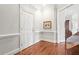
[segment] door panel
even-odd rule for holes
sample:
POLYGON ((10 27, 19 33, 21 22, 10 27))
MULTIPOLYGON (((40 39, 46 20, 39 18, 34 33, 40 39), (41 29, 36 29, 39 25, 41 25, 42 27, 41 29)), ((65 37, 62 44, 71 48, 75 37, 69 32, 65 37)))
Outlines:
POLYGON ((21 32, 20 30, 21 34, 21 42, 20 40, 21 44, 21 48, 23 49, 33 44, 33 30, 32 32, 33 28, 33 15, 29 13, 25 12, 22 12, 20 16, 21 18, 20 17, 21 21, 20 20, 21 28, 21 32))

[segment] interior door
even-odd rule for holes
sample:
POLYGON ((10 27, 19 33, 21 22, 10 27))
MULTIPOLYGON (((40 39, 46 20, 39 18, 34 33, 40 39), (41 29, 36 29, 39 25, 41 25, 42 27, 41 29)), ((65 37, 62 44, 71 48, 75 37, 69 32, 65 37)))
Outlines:
POLYGON ((21 17, 20 20, 20 24, 21 32, 20 30, 21 34, 20 39, 21 39, 20 43, 21 45, 21 49, 27 48, 29 46, 33 44, 33 15, 31 13, 25 12, 22 11, 20 17, 21 17))

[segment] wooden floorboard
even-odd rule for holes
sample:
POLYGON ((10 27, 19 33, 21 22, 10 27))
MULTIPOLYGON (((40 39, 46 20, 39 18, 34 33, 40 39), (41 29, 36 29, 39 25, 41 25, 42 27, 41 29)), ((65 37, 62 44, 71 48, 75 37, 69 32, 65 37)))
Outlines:
POLYGON ((61 55, 65 54, 64 44, 63 43, 58 45, 58 44, 45 41, 41 41, 39 42, 38 42, 35 44, 23 50, 16 54, 17 55, 61 55))
POLYGON ((27 48, 16 54, 17 55, 56 55, 56 51, 57 47, 56 49, 56 44, 49 42, 45 41, 41 41, 27 48))
MULTIPOLYGON (((66 51, 64 50, 66 50, 65 47, 65 43, 63 42, 59 43, 55 44, 57 43, 53 43, 46 41, 42 41, 38 42, 35 44, 23 50, 16 54, 17 55, 66 55, 66 51)), ((67 55, 79 55, 79 45, 78 45, 74 47, 73 48, 68 50, 67 53, 68 51, 67 55)))

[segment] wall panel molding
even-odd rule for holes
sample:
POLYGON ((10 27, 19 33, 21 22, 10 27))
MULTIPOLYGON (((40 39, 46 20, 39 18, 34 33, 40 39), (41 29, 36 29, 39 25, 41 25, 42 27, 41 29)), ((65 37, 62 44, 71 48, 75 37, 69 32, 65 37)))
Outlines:
POLYGON ((58 9, 58 12, 64 11, 66 9, 74 5, 72 4, 68 4, 70 5, 67 5, 63 7, 58 9))
POLYGON ((6 34, 0 35, 0 41, 2 38, 6 38, 18 36, 21 34, 19 33, 13 33, 11 34, 6 34))

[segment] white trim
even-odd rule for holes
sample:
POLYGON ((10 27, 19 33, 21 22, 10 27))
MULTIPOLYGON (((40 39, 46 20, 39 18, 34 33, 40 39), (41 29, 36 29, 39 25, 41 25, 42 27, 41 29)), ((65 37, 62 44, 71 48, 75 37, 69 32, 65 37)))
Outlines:
POLYGON ((55 31, 33 31, 36 32, 57 32, 55 31))
POLYGON ((39 31, 42 32, 56 32, 56 30, 41 30, 43 31, 39 31))
POLYGON ((24 14, 28 13, 34 15, 34 12, 29 12, 31 11, 24 10, 24 8, 20 6, 20 10, 21 8, 20 14, 22 10, 24 12, 26 12, 24 14))
POLYGON ((25 50, 24 49, 29 47, 35 44, 41 40, 39 40, 35 42, 28 46, 25 45, 19 48, 21 49, 19 51, 25 50))
POLYGON ((67 5, 57 10, 60 12, 66 9, 67 8, 71 7, 72 6, 74 5, 72 4, 68 4, 70 5, 67 5))
POLYGON ((65 40, 58 40, 57 44, 58 43, 64 42, 65 44, 65 40))
POLYGON ((18 36, 21 34, 19 33, 14 33, 12 34, 6 34, 0 35, 0 39, 5 37, 9 37, 18 36))
POLYGON ((47 41, 52 43, 56 43, 56 41, 55 40, 43 39, 42 39, 39 41, 44 40, 42 41, 47 41))
MULTIPOLYGON (((57 9, 57 18, 58 22, 57 20, 57 26, 59 23, 58 20, 59 22, 58 16, 59 18, 59 13, 63 12, 64 10, 73 6, 74 6, 74 4, 71 4, 67 5, 59 9, 57 9)), ((59 32, 60 34, 59 30, 60 32, 59 26, 56 27, 59 29, 57 30, 58 36, 58 42, 56 43, 65 42, 65 35, 63 36, 64 38, 61 38, 61 34, 60 36, 59 32)))
POLYGON ((18 48, 16 49, 4 54, 5 55, 13 55, 19 52, 20 50, 20 48, 18 48))
MULTIPOLYGON (((33 26, 34 24, 34 12, 29 11, 25 10, 20 4, 20 10, 21 8, 20 12, 21 14, 20 13, 20 17, 22 13, 24 15, 29 14, 33 16, 33 26)), ((23 45, 21 41, 22 40, 20 35, 20 50, 24 50, 23 49, 28 47, 29 46, 25 47, 27 46, 21 46, 23 45)), ((20 34, 22 30, 21 29, 23 27, 20 26, 20 32, 20 34)), ((34 41, 34 31, 33 33, 33 43, 34 41)), ((21 26, 22 25, 21 22, 22 19, 20 19, 20 24, 21 26)), ((28 9, 30 9, 29 7, 28 9)), ((34 29, 34 28, 33 27, 33 29, 34 29)))

